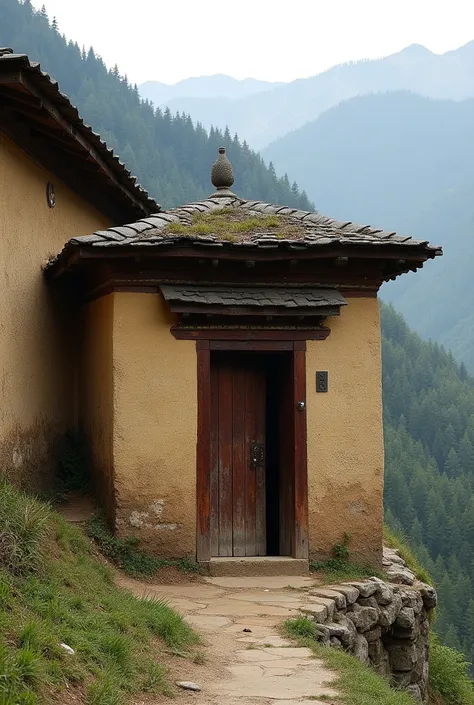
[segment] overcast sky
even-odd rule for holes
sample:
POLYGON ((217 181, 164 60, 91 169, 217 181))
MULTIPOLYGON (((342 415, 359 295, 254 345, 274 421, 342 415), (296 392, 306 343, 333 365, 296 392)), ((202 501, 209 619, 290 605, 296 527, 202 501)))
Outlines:
POLYGON ((287 81, 315 74, 336 64, 355 59, 379 57, 395 52, 410 44, 419 42, 438 54, 458 47, 474 38, 474 0, 285 0, 156 0, 32 0, 36 8, 45 3, 50 18, 56 15, 60 31, 86 47, 92 45, 110 67, 117 62, 122 73, 126 73, 131 81, 158 80, 169 84, 190 76, 225 73, 238 78, 252 77, 274 81, 287 81))

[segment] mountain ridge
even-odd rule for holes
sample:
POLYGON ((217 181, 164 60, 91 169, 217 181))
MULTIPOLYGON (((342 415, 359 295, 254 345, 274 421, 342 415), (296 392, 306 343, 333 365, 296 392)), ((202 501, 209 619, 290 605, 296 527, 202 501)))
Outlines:
POLYGON ((190 77, 179 81, 173 84, 168 84, 157 81, 149 80, 137 86, 142 97, 153 102, 157 107, 166 105, 168 101, 178 98, 216 98, 236 100, 243 97, 247 97, 259 92, 264 92, 282 86, 284 82, 277 82, 263 81, 250 77, 243 79, 239 79, 223 74, 206 75, 190 77))
POLYGON ((378 59, 357 61, 340 64, 314 76, 303 78, 236 100, 225 98, 196 96, 192 97, 176 97, 168 101, 167 105, 172 113, 189 113, 205 127, 227 125, 232 133, 236 132, 254 148, 261 149, 290 132, 313 120, 330 108, 353 97, 382 91, 409 90, 424 96, 442 99, 462 100, 474 96, 474 40, 454 49, 438 55, 420 45, 411 45, 395 53, 378 59))
POLYGON ((277 169, 289 169, 301 183, 305 183, 308 194, 320 212, 342 220, 365 222, 443 246, 444 256, 427 265, 416 276, 408 275, 382 288, 381 296, 395 305, 412 327, 424 337, 436 340, 452 350, 459 361, 464 362, 470 371, 474 371, 474 289, 471 285, 470 265, 474 243, 474 145, 471 135, 474 118, 474 98, 464 101, 436 100, 405 92, 395 92, 354 98, 328 110, 316 120, 289 134, 263 151, 264 158, 272 161, 277 169))

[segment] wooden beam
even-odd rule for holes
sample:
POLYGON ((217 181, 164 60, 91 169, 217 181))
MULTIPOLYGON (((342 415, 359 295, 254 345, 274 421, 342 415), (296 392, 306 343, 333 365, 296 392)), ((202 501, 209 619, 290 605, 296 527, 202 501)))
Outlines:
POLYGON ((330 329, 325 327, 318 329, 289 329, 285 330, 271 329, 252 329, 248 328, 230 329, 189 329, 173 326, 170 330, 171 334, 178 340, 216 340, 239 341, 249 342, 250 341, 284 341, 307 340, 324 340, 330 335, 330 329))
POLYGON ((264 352, 269 352, 273 351, 277 352, 286 351, 292 351, 294 346, 293 341, 289 340, 276 341, 270 340, 242 341, 222 340, 210 340, 210 347, 211 351, 241 351, 264 352))
POLYGON ((308 489, 307 466, 307 442, 306 407, 306 354, 304 350, 295 349, 293 355, 294 396, 293 400, 294 408, 294 517, 295 521, 294 534, 294 558, 308 558, 309 549, 308 538, 308 489), (303 403, 303 409, 298 407, 303 403))
POLYGON ((40 92, 27 75, 22 74, 22 82, 30 93, 42 101, 43 106, 48 112, 56 123, 73 139, 80 144, 85 151, 97 162, 103 171, 114 184, 134 205, 144 213, 148 212, 145 204, 132 193, 128 187, 123 185, 112 168, 107 163, 97 149, 91 145, 85 137, 65 118, 54 104, 40 92))
POLYGON ((10 102, 38 110, 42 108, 42 101, 35 96, 32 96, 26 92, 14 89, 7 85, 0 84, 0 98, 10 102))
POLYGON ((14 85, 18 83, 21 83, 22 79, 22 70, 17 70, 15 71, 11 71, 7 73, 2 73, 0 76, 0 85, 14 85))
MULTIPOLYGON (((298 252, 298 263, 308 260, 328 261, 340 255, 355 260, 378 260, 382 262, 389 260, 398 260, 402 254, 404 259, 420 266, 427 259, 434 258, 435 254, 415 252, 416 248, 408 246, 394 246, 384 245, 383 248, 372 245, 357 245, 352 248, 328 249, 313 247, 298 252)), ((221 261, 227 260, 240 261, 248 261, 248 252, 243 248, 224 247, 220 248, 214 247, 208 249, 213 251, 206 252, 206 246, 178 246, 161 244, 155 248, 144 246, 142 252, 149 260, 154 257, 178 259, 202 259, 207 254, 209 259, 221 261)), ((271 254, 264 249, 252 248, 252 255, 255 263, 265 262, 290 261, 295 258, 295 254, 290 250, 272 250, 271 254)), ((134 246, 130 248, 119 246, 105 253, 98 249, 85 251, 85 256, 92 258, 113 257, 118 259, 138 256, 139 246, 134 246)))
MULTIPOLYGON (((71 157, 62 158, 39 138, 32 135, 31 126, 17 118, 11 118, 10 111, 6 110, 0 106, 1 130, 35 161, 42 167, 49 171, 87 202, 96 207, 98 211, 104 214, 114 222, 120 222, 124 217, 124 208, 117 208, 117 194, 111 196, 108 192, 107 186, 97 178, 85 179, 78 173, 78 168, 71 168, 71 157)), ((130 216, 133 217, 131 210, 133 206, 130 201, 130 216)), ((140 215, 135 212, 136 218, 140 215)))

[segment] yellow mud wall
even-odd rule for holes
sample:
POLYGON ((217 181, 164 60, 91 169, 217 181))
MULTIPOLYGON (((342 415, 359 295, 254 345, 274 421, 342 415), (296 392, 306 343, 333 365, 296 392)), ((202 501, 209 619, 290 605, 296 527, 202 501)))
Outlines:
POLYGON ((170 334, 170 327, 175 321, 158 294, 116 292, 114 296, 113 362, 114 368, 114 464, 116 503, 116 527, 120 535, 133 534, 140 538, 145 548, 165 557, 196 556, 196 461, 197 419, 197 359, 194 341, 178 341, 170 334))
POLYGON ((82 312, 82 351, 80 389, 80 415, 81 427, 85 433, 90 463, 97 495, 110 521, 114 521, 113 431, 113 404, 114 400, 113 387, 113 320, 114 300, 113 293, 84 305, 82 312))
POLYGON ((18 483, 33 488, 45 486, 50 478, 57 438, 75 419, 75 376, 77 372, 77 326, 74 312, 61 301, 52 297, 43 280, 42 267, 50 255, 58 253, 67 239, 75 235, 82 235, 110 225, 105 218, 22 152, 0 133, 0 443, 0 471, 18 483), (49 209, 46 198, 46 184, 52 180, 56 189, 56 208, 49 209))
POLYGON ((327 558, 335 544, 341 541, 345 532, 350 534, 349 549, 354 559, 381 565, 383 510, 383 449, 381 351, 379 307, 377 298, 352 298, 341 310, 341 317, 329 319, 330 335, 325 341, 307 341, 307 410, 309 510, 309 547, 311 557, 327 558), (319 370, 329 372, 328 393, 316 393, 316 374, 319 370))

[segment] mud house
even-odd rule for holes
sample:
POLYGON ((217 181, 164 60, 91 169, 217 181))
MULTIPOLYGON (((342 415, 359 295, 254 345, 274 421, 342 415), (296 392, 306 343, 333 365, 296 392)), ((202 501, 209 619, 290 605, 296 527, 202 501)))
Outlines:
POLYGON ((73 303, 50 297, 41 269, 52 254, 57 252, 70 237, 115 223, 146 216, 157 209, 156 203, 139 187, 126 169, 92 130, 83 123, 76 110, 59 90, 57 84, 26 56, 13 54, 10 49, 0 49, 0 368, 0 461, 3 472, 28 487, 43 488, 51 478, 55 445, 62 433, 78 420, 75 398, 79 368, 77 315, 73 303))
POLYGON ((0 148, 2 152, 2 240, 20 260, 15 267, 15 289, 3 315, 10 322, 15 302, 30 301, 29 325, 16 321, 1 354, 9 363, 9 386, 2 386, 2 409, 11 409, 0 425, 3 465, 17 471, 26 455, 35 459, 49 438, 71 422, 86 431, 99 498, 117 532, 137 535, 146 547, 164 556, 193 556, 217 571, 240 569, 303 571, 310 556, 323 557, 348 531, 355 556, 376 565, 381 562, 383 465, 380 328, 377 292, 383 282, 420 267, 441 251, 427 243, 380 230, 276 205, 242 199, 231 191, 234 173, 223 149, 212 169, 213 194, 206 200, 163 212, 82 121, 53 82, 25 58, 6 54, 0 59, 0 148), (20 134, 10 122, 11 113, 22 116, 20 134), (41 265, 51 253, 45 274, 42 280, 41 265), (54 186, 55 208, 47 201, 54 186), (69 174, 72 153, 75 167, 69 174))

